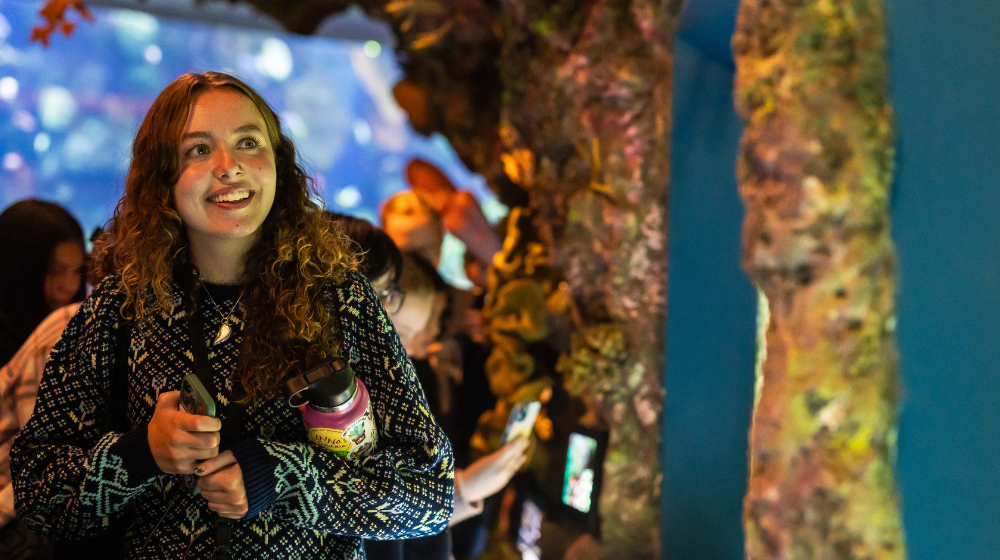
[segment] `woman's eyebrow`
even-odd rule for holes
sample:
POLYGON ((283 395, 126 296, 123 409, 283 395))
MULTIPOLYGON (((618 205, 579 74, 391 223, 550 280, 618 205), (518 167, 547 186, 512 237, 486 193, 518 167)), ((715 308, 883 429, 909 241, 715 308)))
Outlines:
POLYGON ((263 132, 261 128, 256 124, 250 123, 237 128, 232 132, 235 134, 254 131, 259 132, 263 132))
POLYGON ((207 139, 213 136, 207 132, 195 131, 193 132, 189 132, 182 135, 181 141, 183 141, 195 138, 205 138, 207 139))
MULTIPOLYGON (((232 134, 239 134, 253 131, 263 133, 263 130, 257 124, 250 123, 241 126, 235 129, 232 134)), ((195 138, 204 138, 209 139, 213 137, 210 133, 202 131, 192 131, 182 135, 181 141, 183 141, 195 138)))

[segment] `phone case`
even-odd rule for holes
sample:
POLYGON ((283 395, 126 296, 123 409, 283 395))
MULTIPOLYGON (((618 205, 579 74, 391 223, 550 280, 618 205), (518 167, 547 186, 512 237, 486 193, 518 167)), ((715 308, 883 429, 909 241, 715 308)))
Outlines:
POLYGON ((192 374, 187 374, 183 379, 181 385, 181 408, 187 413, 215 417, 216 413, 216 408, 215 401, 196 375, 192 374))

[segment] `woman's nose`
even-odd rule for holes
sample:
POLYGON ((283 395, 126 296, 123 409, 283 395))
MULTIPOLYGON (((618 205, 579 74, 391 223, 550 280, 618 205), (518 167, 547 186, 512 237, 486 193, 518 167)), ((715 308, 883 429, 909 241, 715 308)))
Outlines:
POLYGON ((221 148, 216 151, 215 174, 216 178, 221 180, 222 178, 232 179, 239 175, 242 175, 242 169, 231 150, 227 148, 221 148))

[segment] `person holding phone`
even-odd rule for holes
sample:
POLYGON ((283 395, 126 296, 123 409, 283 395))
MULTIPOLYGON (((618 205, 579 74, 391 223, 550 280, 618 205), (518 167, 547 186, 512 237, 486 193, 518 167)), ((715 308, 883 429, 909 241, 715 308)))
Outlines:
POLYGON ((442 532, 452 514, 454 466, 450 444, 430 412, 416 376, 378 295, 359 273, 348 240, 326 221, 276 114, 254 90, 233 76, 211 72, 182 75, 158 95, 137 133, 125 189, 109 231, 96 252, 96 266, 106 275, 69 323, 45 370, 34 413, 10 451, 18 514, 30 530, 67 540, 99 535, 110 525, 123 521, 126 557, 210 558, 220 545, 213 530, 218 518, 232 519, 232 558, 363 558, 361 538, 407 538, 442 532), (348 361, 368 389, 378 425, 378 449, 352 463, 308 442, 300 411, 290 408, 279 396, 280 384, 320 360, 339 356, 348 361), (208 375, 199 377, 216 405, 217 418, 180 409, 180 381, 195 367, 197 344, 207 349, 208 375), (125 366, 128 432, 103 431, 116 366, 125 366), (232 401, 246 403, 240 423, 224 425, 239 438, 222 446, 222 430, 232 401), (185 475, 196 475, 199 494, 182 483, 185 475), (194 319, 203 327, 201 340, 192 337, 194 319), (125 328, 127 346, 116 342, 125 328))

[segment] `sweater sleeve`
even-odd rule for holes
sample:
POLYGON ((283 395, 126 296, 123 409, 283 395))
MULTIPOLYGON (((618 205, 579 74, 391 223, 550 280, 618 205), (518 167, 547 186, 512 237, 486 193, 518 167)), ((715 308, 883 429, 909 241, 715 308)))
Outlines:
POLYGON ((15 491, 15 507, 22 522, 33 531, 66 539, 79 539, 95 534, 110 524, 159 472, 148 446, 145 423, 124 434, 104 432, 110 381, 114 367, 120 298, 113 276, 98 286, 67 326, 62 337, 53 350, 42 377, 34 412, 11 448, 11 467, 15 491))
POLYGON ((379 441, 375 451, 356 463, 345 462, 332 453, 309 443, 283 443, 261 440, 243 448, 260 446, 275 463, 255 459, 242 466, 245 479, 269 478, 271 487, 250 497, 252 514, 259 510, 262 518, 329 533, 373 539, 402 539, 435 534, 446 528, 453 510, 454 463, 450 443, 432 416, 412 366, 380 301, 366 280, 354 274, 349 282, 335 288, 338 292, 336 315, 340 317, 346 355, 356 373, 368 389, 378 425, 379 441))

